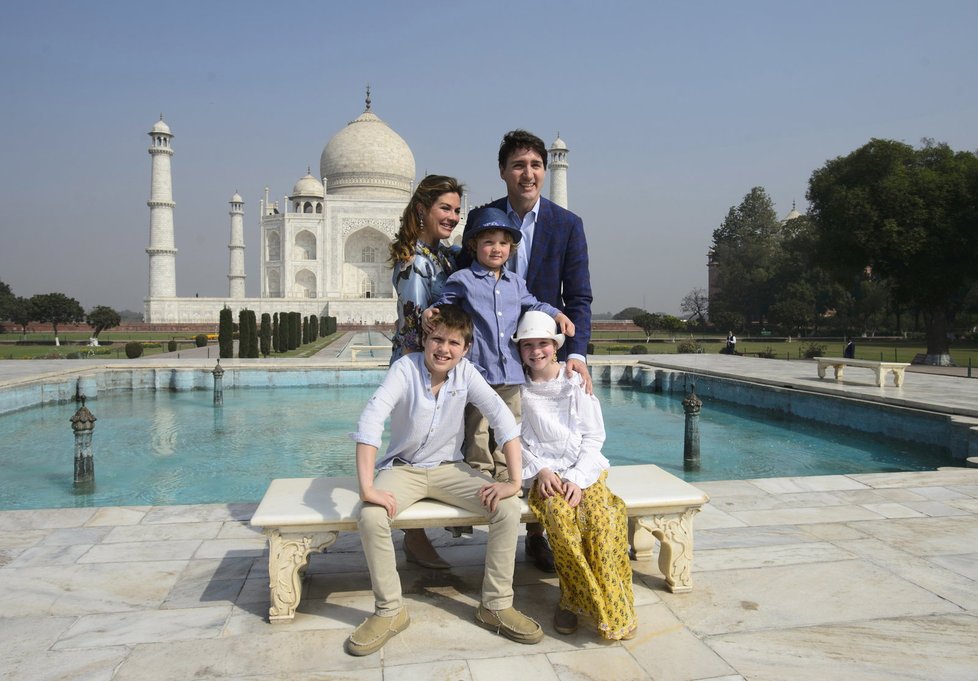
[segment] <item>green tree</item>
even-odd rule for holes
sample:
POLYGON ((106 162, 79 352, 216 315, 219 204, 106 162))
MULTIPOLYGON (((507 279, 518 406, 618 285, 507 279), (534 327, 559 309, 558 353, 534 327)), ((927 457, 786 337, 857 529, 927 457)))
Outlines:
POLYGON ((10 311, 14 301, 16 299, 9 285, 2 281, 0 281, 0 321, 6 320, 10 318, 10 311))
POLYGON ((8 307, 7 318, 17 325, 21 327, 22 336, 26 336, 28 327, 31 322, 38 318, 31 300, 23 297, 15 297, 12 302, 8 303, 8 307))
POLYGON ((233 358, 233 314, 230 308, 225 307, 220 311, 219 322, 219 331, 218 335, 219 355, 220 358, 233 358))
POLYGON ((614 315, 612 319, 619 320, 633 320, 635 316, 647 312, 643 309, 634 307, 627 307, 614 315))
POLYGON ((120 314, 110 307, 101 305, 93 308, 86 317, 86 323, 94 329, 92 336, 97 337, 102 331, 119 326, 121 323, 121 318, 120 314))
POLYGON ((241 309, 238 314, 238 357, 243 358, 247 357, 250 346, 249 331, 250 331, 247 319, 247 310, 241 309))
POLYGON ((248 310, 247 318, 248 330, 248 340, 247 357, 252 358, 258 358, 260 342, 258 331, 257 317, 255 311, 248 310))
POLYGON ((262 313, 259 333, 260 341, 260 352, 263 357, 267 358, 270 354, 271 350, 272 328, 272 316, 268 313, 262 313))
POLYGON ((957 152, 926 139, 919 150, 898 141, 875 139, 846 156, 830 160, 811 176, 808 193, 812 217, 819 229, 818 250, 822 263, 842 281, 851 281, 866 269, 889 282, 895 304, 916 309, 923 315, 927 344, 926 364, 950 364, 948 334, 970 288, 978 281, 978 270, 973 262, 978 248, 978 155, 972 152, 957 152))
POLYGON ((272 313, 271 340, 271 350, 276 353, 279 352, 279 318, 278 313, 272 313))
POLYGON ((779 250, 781 224, 778 220, 771 200, 763 187, 754 187, 737 206, 731 207, 721 226, 713 232, 713 253, 718 266, 718 287, 711 303, 711 313, 727 313, 741 317, 747 322, 764 322, 773 297, 774 278, 779 250))
POLYGON ((661 328, 661 324, 663 315, 655 313, 649 313, 644 311, 634 316, 632 320, 635 325, 642 329, 646 336, 646 342, 649 342, 655 330, 661 328))
POLYGON ((56 342, 58 338, 58 325, 84 321, 85 313, 78 301, 63 294, 55 292, 47 294, 39 294, 32 297, 31 302, 34 308, 35 320, 44 323, 51 323, 56 342))

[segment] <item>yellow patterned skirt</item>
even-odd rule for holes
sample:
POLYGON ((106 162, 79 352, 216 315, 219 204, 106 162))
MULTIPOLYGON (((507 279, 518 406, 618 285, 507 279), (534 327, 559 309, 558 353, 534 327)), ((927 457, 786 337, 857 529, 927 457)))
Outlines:
POLYGON ((529 498, 529 505, 539 522, 545 527, 553 550, 561 591, 560 607, 580 615, 587 615, 594 619, 601 637, 617 641, 637 627, 632 584, 632 573, 628 552, 627 515, 624 502, 610 491, 605 483, 608 474, 605 470, 597 482, 583 490, 581 503, 572 509, 563 497, 555 495, 546 500, 540 496, 535 483, 529 498))

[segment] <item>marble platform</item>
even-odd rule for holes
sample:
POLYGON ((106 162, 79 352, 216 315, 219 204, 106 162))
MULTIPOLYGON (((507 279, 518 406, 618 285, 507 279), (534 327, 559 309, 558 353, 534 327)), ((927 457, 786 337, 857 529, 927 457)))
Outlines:
POLYGON ((696 520, 695 590, 685 594, 669 594, 654 559, 632 563, 640 629, 634 641, 604 644, 586 627, 567 637, 554 632, 550 618, 558 595, 556 580, 517 557, 516 604, 543 623, 546 636, 539 645, 521 646, 484 630, 472 621, 481 579, 485 532, 454 540, 445 530, 431 531, 452 570, 432 572, 398 560, 413 624, 377 654, 357 659, 343 653, 342 640, 372 609, 370 586, 357 535, 344 533, 328 554, 312 556, 302 603, 292 624, 269 626, 265 538, 247 525, 254 505, 99 508, 1 512, 0 523, 0 679, 50 680, 305 679, 375 681, 394 679, 473 681, 504 678, 684 681, 688 680, 821 681, 841 673, 849 681, 896 679, 975 679, 978 659, 978 469, 697 483, 712 499, 696 520))

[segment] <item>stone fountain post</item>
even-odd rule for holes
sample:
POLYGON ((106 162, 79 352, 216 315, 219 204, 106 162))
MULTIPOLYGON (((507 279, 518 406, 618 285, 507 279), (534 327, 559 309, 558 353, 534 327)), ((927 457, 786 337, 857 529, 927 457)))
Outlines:
POLYGON ((213 402, 215 406, 223 406, 223 379, 224 371, 218 358, 215 368, 211 371, 214 377, 214 387, 213 402))
POLYGON ((92 446, 93 432, 95 425, 96 418, 85 405, 85 395, 80 396, 82 405, 70 419, 75 441, 74 452, 74 483, 76 487, 94 485, 94 464, 92 446))
POLYGON ((684 471, 700 471, 700 440, 698 424, 702 403, 695 393, 695 383, 693 383, 690 392, 682 402, 685 414, 684 453, 684 471))

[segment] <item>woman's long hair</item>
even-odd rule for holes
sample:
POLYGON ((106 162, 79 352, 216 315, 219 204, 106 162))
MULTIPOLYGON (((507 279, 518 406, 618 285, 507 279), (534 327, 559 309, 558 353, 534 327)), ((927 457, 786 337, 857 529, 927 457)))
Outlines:
POLYGON ((422 225, 419 213, 428 211, 442 194, 455 193, 461 198, 465 187, 453 177, 438 175, 427 175, 418 185, 403 213, 399 230, 390 246, 390 253, 389 262, 393 268, 397 263, 406 261, 414 256, 416 244, 421 235, 422 225))

